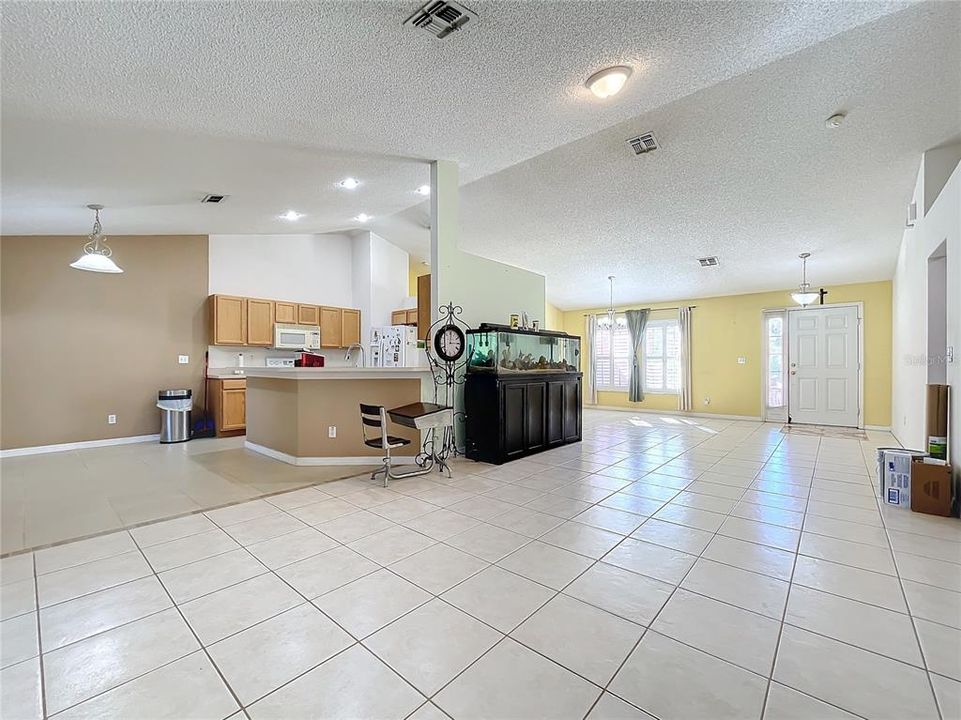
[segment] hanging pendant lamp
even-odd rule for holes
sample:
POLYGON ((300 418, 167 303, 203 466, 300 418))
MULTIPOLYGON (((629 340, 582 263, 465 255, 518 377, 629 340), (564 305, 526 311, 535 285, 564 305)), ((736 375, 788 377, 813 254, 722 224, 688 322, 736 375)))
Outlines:
POLYGON ((102 231, 99 212, 104 206, 96 204, 91 204, 86 206, 95 212, 95 220, 88 242, 83 245, 83 253, 75 262, 71 263, 70 267, 80 270, 103 273, 123 273, 122 269, 111 259, 112 251, 108 245, 102 231))
POLYGON ((798 291, 792 292, 791 297, 795 302, 803 307, 809 305, 819 299, 821 293, 810 291, 810 284, 806 279, 806 263, 807 259, 811 254, 807 252, 799 254, 799 257, 802 261, 802 280, 798 291))
POLYGON ((608 309, 606 315, 599 316, 597 321, 599 326, 606 327, 611 327, 616 323, 623 326, 626 322, 621 318, 616 318, 616 313, 614 305, 614 284, 615 276, 611 275, 608 279, 610 286, 610 304, 608 309))

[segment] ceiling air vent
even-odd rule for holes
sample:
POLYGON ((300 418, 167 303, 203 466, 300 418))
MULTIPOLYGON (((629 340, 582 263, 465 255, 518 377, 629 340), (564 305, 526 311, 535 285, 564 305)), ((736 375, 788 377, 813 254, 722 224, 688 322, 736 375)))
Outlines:
POLYGON ((701 267, 714 267, 719 265, 718 257, 714 256, 707 257, 697 258, 701 267))
POLYGON ((201 203, 220 203, 226 199, 227 195, 209 194, 202 199, 201 203))
POLYGON ((652 132, 648 132, 628 139, 627 141, 636 156, 658 149, 658 144, 652 132))
POLYGON ((477 15, 467 8, 452 0, 431 0, 409 17, 403 24, 426 30, 439 39, 444 38, 453 32, 459 30, 471 19, 476 19, 477 15))

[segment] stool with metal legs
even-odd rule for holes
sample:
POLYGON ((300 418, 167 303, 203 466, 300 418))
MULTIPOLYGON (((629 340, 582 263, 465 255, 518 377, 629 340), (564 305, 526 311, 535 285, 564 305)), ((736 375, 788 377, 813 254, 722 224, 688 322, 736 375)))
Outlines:
POLYGON ((373 480, 379 474, 384 472, 384 487, 387 487, 390 479, 398 479, 430 473, 432 463, 414 470, 400 473, 394 472, 392 468, 391 450, 408 445, 412 442, 405 438, 389 435, 388 430, 387 412, 383 406, 360 404, 360 408, 364 440, 365 445, 373 448, 382 449, 384 453, 383 463, 382 467, 370 474, 373 480), (368 427, 380 427, 380 437, 368 437, 368 427))

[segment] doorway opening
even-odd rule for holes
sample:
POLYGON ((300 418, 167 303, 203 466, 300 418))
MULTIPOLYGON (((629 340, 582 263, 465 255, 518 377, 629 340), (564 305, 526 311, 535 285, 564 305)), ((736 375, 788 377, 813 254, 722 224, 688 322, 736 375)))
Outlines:
POLYGON ((927 341, 927 384, 947 384, 947 243, 945 239, 928 258, 927 305, 927 320, 928 324, 927 341))

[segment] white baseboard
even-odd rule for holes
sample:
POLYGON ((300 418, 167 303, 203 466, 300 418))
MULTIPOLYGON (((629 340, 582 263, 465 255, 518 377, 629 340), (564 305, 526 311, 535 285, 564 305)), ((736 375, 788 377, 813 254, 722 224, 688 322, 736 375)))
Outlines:
POLYGON ((145 435, 68 443, 0 450, 0 458, 23 456, 76 450, 101 447, 160 441, 160 434, 145 435))
POLYGON ((611 410, 632 413, 678 416, 694 418, 717 419, 762 422, 762 418, 758 416, 730 415, 673 410, 659 410, 644 408, 633 408, 616 406, 594 405, 585 404, 583 409, 611 410))
MULTIPOLYGON (((299 457, 285 453, 245 440, 244 444, 245 448, 291 465, 300 466, 343 466, 358 465, 377 466, 381 464, 381 458, 376 456, 317 457, 313 456, 299 457)), ((395 456, 391 457, 394 464, 414 464, 415 456, 395 456)))
POLYGON ((870 425, 866 425, 862 428, 865 430, 885 432, 891 432, 891 426, 870 425))

